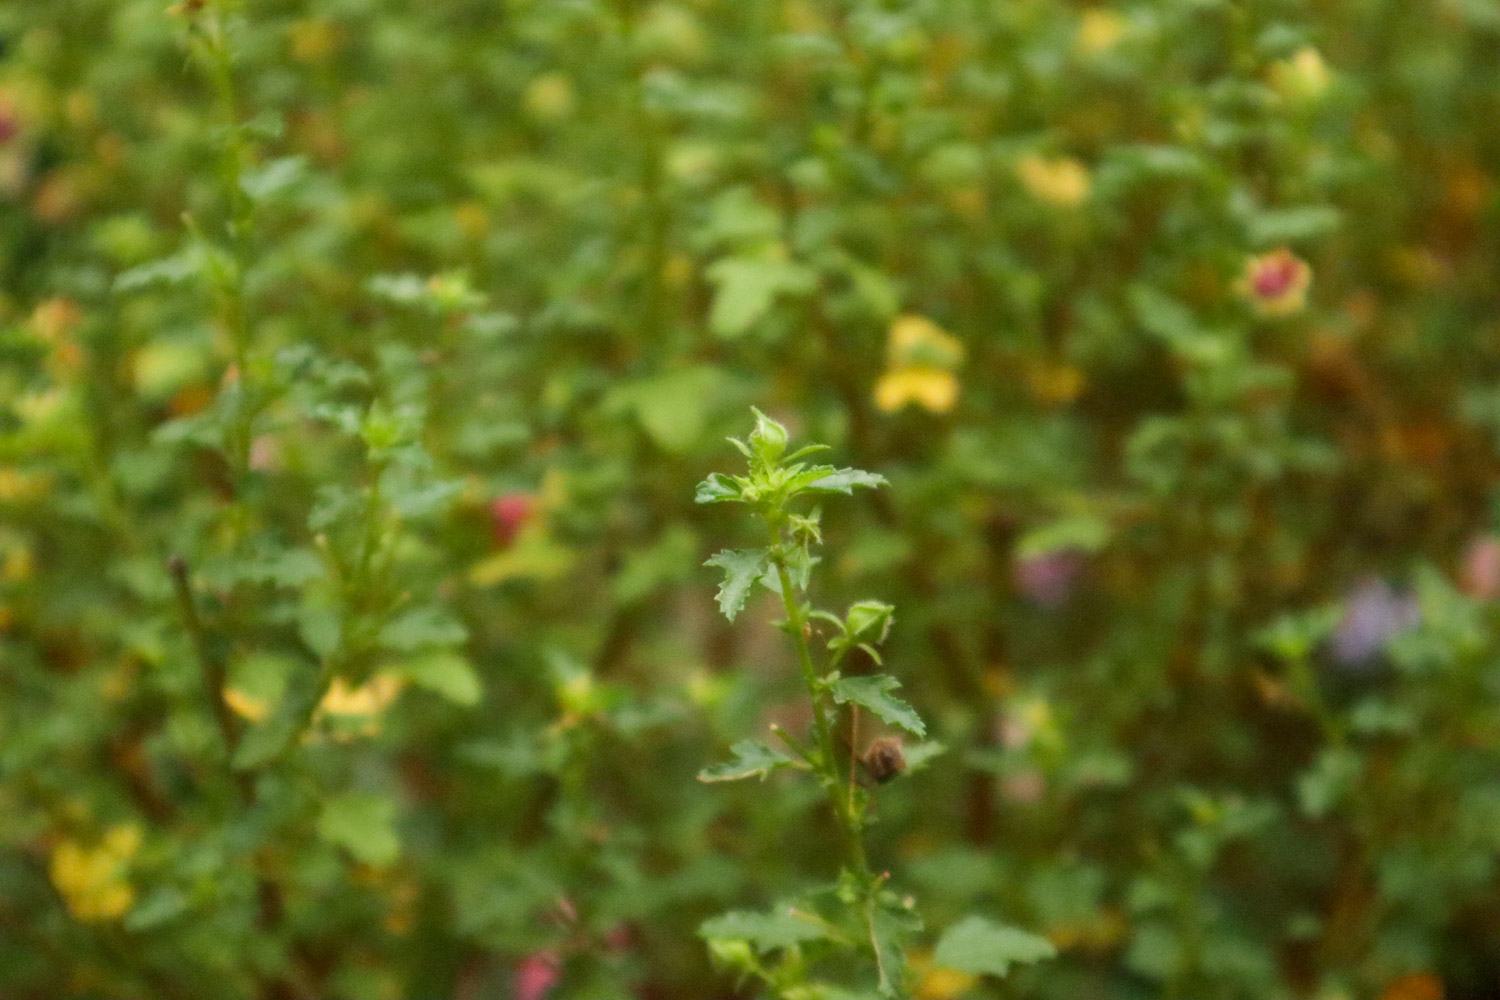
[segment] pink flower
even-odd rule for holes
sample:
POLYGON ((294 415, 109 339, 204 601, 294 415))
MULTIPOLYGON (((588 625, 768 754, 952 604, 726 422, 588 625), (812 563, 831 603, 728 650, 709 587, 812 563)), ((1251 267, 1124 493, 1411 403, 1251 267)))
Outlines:
POLYGON ((496 545, 503 548, 512 544, 522 528, 530 519, 535 511, 535 499, 530 493, 512 492, 501 495, 490 504, 490 511, 493 533, 496 545))
POLYGON ((1284 316, 1298 311, 1304 306, 1311 279, 1311 267, 1287 248, 1281 247, 1269 253, 1249 258, 1240 287, 1259 313, 1269 316, 1284 316))
POLYGON ((1084 556, 1078 550, 1060 549, 1017 559, 1012 565, 1012 581, 1017 590, 1033 603, 1051 609, 1061 606, 1071 597, 1085 564, 1084 556))
POLYGON ((1488 600, 1500 595, 1500 540, 1492 535, 1481 535, 1473 538, 1465 550, 1462 567, 1462 588, 1469 596, 1482 600, 1488 600))
POLYGON ((516 967, 513 994, 515 1000, 543 1000, 561 979, 560 962, 555 952, 541 951, 527 956, 516 967))

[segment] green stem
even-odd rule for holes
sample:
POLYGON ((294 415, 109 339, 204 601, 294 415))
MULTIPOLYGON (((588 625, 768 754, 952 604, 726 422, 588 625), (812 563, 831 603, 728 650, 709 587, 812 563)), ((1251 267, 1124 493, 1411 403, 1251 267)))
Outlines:
POLYGON ((182 620, 192 642, 199 664, 204 694, 210 705, 227 754, 232 758, 239 744, 239 728, 231 710, 223 698, 228 676, 225 667, 211 651, 208 639, 191 592, 186 561, 179 555, 168 560, 168 567, 182 620))
POLYGON ((813 709, 814 723, 820 751, 820 767, 833 809, 845 837, 851 869, 866 892, 871 881, 859 822, 853 807, 853 802, 842 795, 842 778, 834 748, 833 736, 820 674, 813 662, 807 638, 807 619, 796 596, 785 558, 781 535, 777 526, 771 523, 769 553, 778 577, 789 629, 795 646, 813 709))
POLYGON ((248 474, 253 406, 250 396, 248 357, 250 336, 244 277, 249 261, 248 237, 252 224, 253 206, 242 184, 248 158, 237 109, 238 101, 227 34, 225 5, 218 3, 211 24, 204 26, 205 50, 208 76, 214 91, 217 115, 226 135, 221 149, 220 180, 229 208, 228 232, 233 268, 217 275, 220 320, 229 339, 239 391, 229 446, 232 467, 238 480, 248 474))

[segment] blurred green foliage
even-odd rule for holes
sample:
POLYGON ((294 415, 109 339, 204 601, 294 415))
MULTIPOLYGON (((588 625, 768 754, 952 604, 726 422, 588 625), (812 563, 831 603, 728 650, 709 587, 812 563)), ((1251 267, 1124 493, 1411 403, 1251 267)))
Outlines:
MULTIPOLYGON (((870 844, 928 920, 907 951, 917 996, 1223 1000, 1487 998, 1500 978, 1500 544, 1495 538, 1500 352, 1494 285, 1500 258, 1500 7, 1492 0, 1161 0, 1089 5, 1041 0, 179 0, 25 0, 0 6, 0 992, 7 997, 692 998, 755 995, 713 966, 698 927, 724 910, 760 911, 836 867, 840 834, 817 788, 782 779, 705 787, 693 777, 746 734, 808 726, 798 666, 754 615, 721 622, 704 558, 739 541, 734 517, 692 499, 753 402, 891 487, 842 504, 814 590, 824 607, 872 597, 900 609, 881 656, 946 752, 876 792, 870 844), (993 980, 1022 956, 1005 925, 1043 932, 1059 955, 993 980)), ((792 933, 772 915, 717 948, 792 933)))

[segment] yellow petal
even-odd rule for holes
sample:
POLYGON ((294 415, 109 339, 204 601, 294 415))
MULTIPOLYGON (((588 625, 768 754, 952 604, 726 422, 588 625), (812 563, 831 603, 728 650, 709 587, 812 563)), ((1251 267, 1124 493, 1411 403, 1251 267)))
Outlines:
POLYGON ((380 714, 394 699, 402 687, 402 679, 392 674, 380 673, 358 688, 353 688, 342 678, 335 678, 319 706, 319 713, 338 716, 372 716, 380 714))
POLYGON ((1075 50, 1085 56, 1096 56, 1112 48, 1127 33, 1128 25, 1124 17, 1112 10, 1095 8, 1087 11, 1081 17, 1075 40, 1075 50))
POLYGON ((893 367, 931 366, 950 369, 958 367, 964 359, 965 349, 961 341, 947 333, 933 321, 925 317, 910 314, 897 317, 888 330, 888 358, 893 367))
POLYGON ((1022 184, 1032 196, 1042 201, 1062 207, 1075 207, 1087 199, 1092 184, 1087 168, 1079 161, 1070 157, 1047 158, 1036 154, 1029 154, 1018 161, 1016 171, 1022 184))
POLYGON ((223 700, 229 708, 241 717, 251 722, 259 722, 265 719, 269 713, 269 705, 265 700, 254 696, 234 687, 226 687, 223 692, 223 700))
POLYGON ((875 403, 883 412, 895 412, 914 402, 930 412, 943 413, 950 412, 957 400, 959 384, 955 374, 942 369, 927 367, 905 367, 890 371, 881 376, 875 388, 875 403))

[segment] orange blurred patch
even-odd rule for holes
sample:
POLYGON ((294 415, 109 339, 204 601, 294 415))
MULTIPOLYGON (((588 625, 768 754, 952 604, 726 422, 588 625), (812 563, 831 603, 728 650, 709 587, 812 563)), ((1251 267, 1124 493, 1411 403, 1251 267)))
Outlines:
POLYGON ((1441 979, 1430 973, 1414 973, 1401 976, 1389 982, 1380 996, 1380 1000, 1443 1000, 1445 992, 1441 979))
POLYGON ((168 402, 168 410, 175 417, 185 417, 201 412, 213 401, 214 393, 208 385, 201 383, 187 387, 176 394, 168 402))

